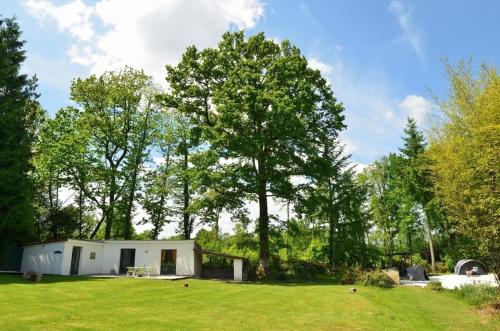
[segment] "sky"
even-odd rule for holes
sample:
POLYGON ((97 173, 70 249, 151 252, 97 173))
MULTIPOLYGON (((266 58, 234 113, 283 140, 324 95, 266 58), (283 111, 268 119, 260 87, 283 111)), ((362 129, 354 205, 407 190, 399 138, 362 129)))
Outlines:
POLYGON ((423 130, 428 126, 433 115, 440 111, 436 101, 446 98, 448 87, 443 62, 446 58, 453 64, 460 60, 472 57, 475 63, 487 63, 500 67, 500 1, 432 0, 409 1, 399 0, 303 1, 281 0, 72 0, 0 0, 0 15, 5 16, 16 16, 23 31, 27 58, 22 70, 38 76, 41 105, 51 114, 69 104, 69 86, 72 79, 100 73, 127 65, 144 70, 160 83, 164 82, 166 64, 175 64, 187 46, 195 44, 198 48, 215 47, 224 31, 245 29, 249 35, 263 31, 268 38, 278 41, 287 39, 300 48, 312 67, 320 70, 330 83, 337 99, 344 104, 347 128, 341 135, 347 151, 360 169, 384 155, 396 151, 401 144, 402 131, 407 117, 412 116, 423 130))

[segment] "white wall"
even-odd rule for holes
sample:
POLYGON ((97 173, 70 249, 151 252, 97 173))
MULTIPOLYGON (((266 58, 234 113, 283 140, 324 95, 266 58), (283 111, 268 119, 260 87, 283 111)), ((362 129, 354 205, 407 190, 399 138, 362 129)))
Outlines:
POLYGON ((74 246, 82 247, 80 258, 79 270, 78 275, 82 275, 97 274, 102 273, 101 269, 102 255, 104 244, 100 242, 82 241, 76 240, 68 240, 65 244, 65 252, 67 252, 64 257, 63 265, 61 274, 66 275, 70 274, 71 261, 72 251, 74 246), (91 252, 95 252, 95 259, 91 260, 90 255, 91 252))
MULTIPOLYGON (((61 274, 64 258, 67 253, 65 250, 65 242, 59 242, 57 243, 51 243, 24 247, 21 267, 21 271, 31 271, 40 272, 46 274, 53 274, 57 275, 61 274), (57 251, 61 251, 61 254, 53 254, 57 251)), ((69 254, 71 260, 71 251, 69 254)))
POLYGON ((237 281, 242 281, 243 279, 243 260, 241 259, 234 259, 233 261, 233 265, 234 271, 233 269, 234 280, 237 281))
POLYGON ((160 274, 160 270, 161 250, 166 249, 177 249, 176 266, 176 275, 188 275, 192 276, 195 274, 194 267, 195 263, 194 258, 194 240, 185 241, 118 241, 105 241, 102 257, 101 273, 110 274, 112 269, 118 272, 120 260, 120 253, 121 249, 135 249, 135 266, 140 266, 153 267, 153 274, 157 275, 160 274))
POLYGON ((53 274, 70 275, 72 251, 74 246, 82 247, 80 258, 79 275, 98 274, 110 274, 112 270, 118 272, 120 260, 120 251, 124 248, 128 248, 135 249, 135 266, 142 266, 153 267, 153 274, 156 275, 160 274, 161 255, 161 250, 166 249, 173 249, 177 250, 176 264, 176 275, 195 276, 194 240, 170 241, 123 241, 119 240, 115 241, 91 241, 70 240, 63 242, 50 244, 30 246, 26 246, 24 250, 21 271, 36 271, 49 274, 53 274), (94 261, 90 259, 90 252, 96 252, 96 257, 94 261), (64 254, 53 254, 55 250, 60 250, 64 254))

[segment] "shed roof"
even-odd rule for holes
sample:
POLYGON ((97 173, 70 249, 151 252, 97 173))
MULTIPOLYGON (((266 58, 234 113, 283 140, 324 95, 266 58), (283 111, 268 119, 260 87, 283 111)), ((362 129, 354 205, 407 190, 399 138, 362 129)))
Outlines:
POLYGON ((194 250, 203 254, 217 256, 231 259, 235 260, 234 259, 248 260, 248 258, 246 257, 233 255, 225 253, 212 251, 204 249, 198 248, 194 248, 194 250))

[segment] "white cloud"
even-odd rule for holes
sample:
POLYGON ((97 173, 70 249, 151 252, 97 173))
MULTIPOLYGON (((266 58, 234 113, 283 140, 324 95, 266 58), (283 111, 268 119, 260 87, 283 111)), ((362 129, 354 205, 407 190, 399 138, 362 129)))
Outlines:
POLYGON ((401 1, 397 0, 392 0, 388 7, 389 12, 395 15, 399 25, 403 31, 404 36, 411 46, 421 61, 424 61, 424 55, 421 37, 420 31, 414 26, 411 10, 406 7, 401 1))
POLYGON ((321 61, 318 59, 314 57, 308 59, 308 64, 310 68, 318 70, 323 74, 331 74, 333 71, 333 67, 330 65, 326 63, 321 61))
POLYGON ((346 144, 346 152, 352 155, 353 162, 368 163, 396 149, 401 135, 403 117, 398 106, 398 99, 394 97, 390 84, 384 73, 376 70, 358 70, 348 62, 342 61, 338 56, 333 62, 328 64, 334 69, 328 77, 335 95, 344 105, 347 129, 341 133, 341 139, 346 144))
POLYGON ((369 166, 368 164, 360 163, 355 162, 354 165, 354 171, 357 173, 361 173, 365 168, 369 166))
POLYGON ((68 32, 74 37, 83 41, 90 41, 95 33, 91 21, 91 17, 94 12, 94 8, 86 5, 80 0, 73 0, 64 5, 56 6, 51 1, 43 0, 27 0, 25 4, 30 14, 37 18, 42 24, 50 20, 56 21, 59 31, 68 32))
POLYGON ((355 143, 351 140, 343 137, 343 135, 341 135, 341 141, 344 145, 344 152, 349 155, 349 154, 353 154, 354 152, 359 151, 359 148, 356 143, 355 143))
POLYGON ((75 39, 68 52, 71 61, 88 67, 92 73, 101 73, 106 70, 115 69, 127 65, 144 70, 161 82, 165 79, 165 64, 176 64, 186 47, 193 44, 200 48, 215 46, 223 33, 233 28, 242 29, 253 27, 263 15, 265 6, 258 0, 222 0, 216 1, 194 0, 187 1, 179 0, 101 0, 92 5, 86 5, 80 0, 74 0, 64 5, 55 5, 51 0, 27 0, 25 4, 32 15, 38 18, 41 22, 54 21, 62 32, 67 32, 75 39), (101 22, 104 27, 103 32, 93 29, 92 21, 101 22))
POLYGON ((415 120, 419 125, 423 124, 429 113, 435 106, 435 105, 428 100, 421 96, 413 95, 407 95, 399 105, 399 107, 405 111, 407 115, 415 120))

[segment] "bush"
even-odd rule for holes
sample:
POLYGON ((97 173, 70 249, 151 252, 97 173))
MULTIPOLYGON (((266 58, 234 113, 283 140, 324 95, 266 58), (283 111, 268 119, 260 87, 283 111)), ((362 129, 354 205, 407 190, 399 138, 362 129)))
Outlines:
POLYGON ((335 273, 337 273, 340 284, 350 285, 353 284, 359 283, 363 278, 363 273, 362 269, 358 266, 354 266, 356 267, 347 267, 340 269, 335 273))
POLYGON ((373 286, 377 287, 386 288, 392 287, 393 283, 393 281, 386 274, 381 271, 376 271, 370 272, 366 274, 365 273, 363 284, 365 286, 373 286))
POLYGON ((500 298, 500 288, 491 287, 485 284, 473 284, 469 285, 464 285, 459 289, 455 290, 459 298, 463 299, 470 304, 479 307, 484 307, 488 306, 497 307, 499 306, 500 298))
POLYGON ((272 267, 271 278, 277 280, 281 281, 298 280, 311 280, 317 278, 317 276, 326 274, 327 270, 326 266, 321 264, 298 260, 288 261, 284 262, 274 259, 272 267))
MULTIPOLYGON (((449 272, 449 270, 446 264, 442 262, 436 262, 436 272, 439 273, 445 273, 449 272)), ((453 271, 453 270, 454 269, 450 270, 453 271)))
POLYGON ((437 281, 431 281, 430 284, 429 282, 425 288, 428 289, 435 291, 439 291, 443 290, 443 288, 441 282, 437 281))
POLYGON ((451 256, 451 254, 445 254, 443 261, 445 266, 448 271, 453 272, 455 266, 458 261, 454 256, 451 256))
POLYGON ((429 268, 429 264, 427 260, 423 258, 422 258, 421 254, 413 254, 411 258, 412 262, 414 266, 422 266, 427 272, 429 268))

